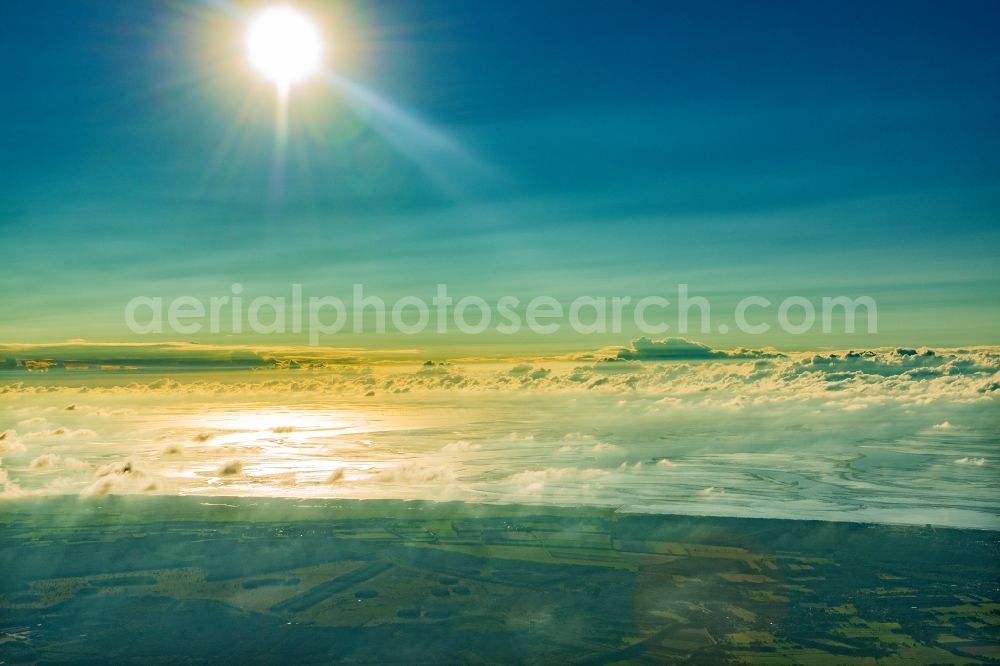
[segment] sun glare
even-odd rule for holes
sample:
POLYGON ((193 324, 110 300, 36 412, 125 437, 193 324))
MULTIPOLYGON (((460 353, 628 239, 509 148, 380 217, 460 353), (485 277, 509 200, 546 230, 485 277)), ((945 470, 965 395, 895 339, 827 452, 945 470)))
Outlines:
POLYGON ((246 37, 246 45, 249 61, 257 71, 276 85, 280 93, 286 94, 292 85, 305 79, 319 69, 323 47, 319 29, 311 19, 302 13, 288 6, 281 6, 263 10, 252 19, 246 37))

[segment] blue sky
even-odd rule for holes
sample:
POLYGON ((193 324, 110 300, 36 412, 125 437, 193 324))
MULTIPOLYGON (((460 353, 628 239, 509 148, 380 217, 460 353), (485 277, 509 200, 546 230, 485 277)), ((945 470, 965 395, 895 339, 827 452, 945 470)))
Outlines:
MULTIPOLYGON (((0 287, 7 308, 0 327, 2 340, 128 339, 120 312, 131 295, 225 294, 235 281, 254 293, 281 293, 296 281, 319 293, 345 294, 355 281, 382 295, 427 294, 444 281, 459 295, 670 295, 680 281, 724 307, 746 295, 873 295, 879 302, 880 333, 866 338, 701 336, 730 346, 949 345, 997 343, 1000 284, 995 258, 1000 245, 1000 134, 997 130, 1000 8, 994 3, 726 3, 448 2, 303 3, 334 42, 332 68, 420 122, 410 127, 386 127, 377 114, 354 107, 337 87, 316 82, 293 94, 284 174, 275 185, 274 96, 240 61, 241 20, 218 4, 65 2, 49 7, 23 1, 8 10, 0 67, 8 93, 0 107, 1 233, 9 252, 0 287)), ((569 347, 593 346, 596 341, 559 340, 569 347)))

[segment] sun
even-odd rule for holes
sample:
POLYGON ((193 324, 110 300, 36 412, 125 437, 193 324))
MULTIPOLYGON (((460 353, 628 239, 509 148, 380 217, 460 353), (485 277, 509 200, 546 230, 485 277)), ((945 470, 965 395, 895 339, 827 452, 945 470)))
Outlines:
POLYGON ((286 95, 292 85, 298 83, 318 71, 323 51, 323 43, 318 27, 308 16, 289 6, 279 6, 262 10, 250 22, 246 35, 246 46, 249 62, 259 73, 276 85, 280 94, 286 95))

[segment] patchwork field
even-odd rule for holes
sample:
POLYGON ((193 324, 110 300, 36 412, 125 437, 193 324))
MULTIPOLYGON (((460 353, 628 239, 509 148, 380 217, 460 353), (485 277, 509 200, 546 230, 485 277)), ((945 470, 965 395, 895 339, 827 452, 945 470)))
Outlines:
POLYGON ((262 661, 280 658, 299 661, 426 662, 853 664, 989 664, 1000 658, 1000 602, 997 579, 1000 545, 995 532, 814 522, 630 515, 594 509, 380 501, 324 502, 105 497, 99 500, 55 499, 7 502, 0 514, 0 656, 5 663, 72 662, 99 654, 116 661, 262 661))

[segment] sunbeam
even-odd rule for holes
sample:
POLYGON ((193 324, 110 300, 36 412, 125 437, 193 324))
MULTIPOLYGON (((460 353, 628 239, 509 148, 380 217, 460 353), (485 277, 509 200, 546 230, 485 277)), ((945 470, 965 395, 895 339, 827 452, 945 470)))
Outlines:
POLYGON ((499 181, 500 175, 496 168, 451 137, 415 115, 404 110, 383 96, 333 71, 326 71, 326 80, 344 96, 345 100, 367 119, 375 130, 400 153, 415 164, 445 193, 454 196, 460 196, 470 188, 493 185, 499 181))

